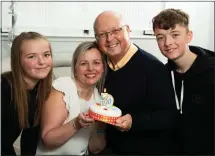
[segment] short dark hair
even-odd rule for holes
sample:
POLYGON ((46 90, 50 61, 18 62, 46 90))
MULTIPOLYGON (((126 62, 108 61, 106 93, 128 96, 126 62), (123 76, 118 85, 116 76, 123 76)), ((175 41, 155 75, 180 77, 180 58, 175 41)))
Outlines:
POLYGON ((153 27, 154 32, 156 28, 167 30, 171 28, 173 29, 177 26, 175 25, 178 24, 188 28, 189 26, 189 15, 185 12, 179 9, 175 9, 171 8, 170 9, 166 9, 162 11, 156 16, 152 19, 153 27))

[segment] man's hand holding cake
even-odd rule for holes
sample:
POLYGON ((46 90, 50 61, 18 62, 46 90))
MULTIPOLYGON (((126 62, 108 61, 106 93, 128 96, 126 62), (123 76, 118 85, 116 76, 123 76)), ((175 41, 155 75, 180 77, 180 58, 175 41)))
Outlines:
POLYGON ((122 131, 126 131, 130 130, 130 129, 132 125, 132 118, 130 114, 127 114, 117 119, 116 122, 115 126, 117 126, 120 130, 120 131, 124 132, 122 131))

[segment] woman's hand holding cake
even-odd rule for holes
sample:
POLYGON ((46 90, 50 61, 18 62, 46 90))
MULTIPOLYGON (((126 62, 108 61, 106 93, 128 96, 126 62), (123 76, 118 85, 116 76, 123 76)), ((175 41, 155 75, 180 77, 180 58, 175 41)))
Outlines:
POLYGON ((89 113, 80 113, 74 120, 74 127, 78 130, 81 128, 86 128, 93 124, 95 121, 95 120, 91 118, 88 114, 89 113))

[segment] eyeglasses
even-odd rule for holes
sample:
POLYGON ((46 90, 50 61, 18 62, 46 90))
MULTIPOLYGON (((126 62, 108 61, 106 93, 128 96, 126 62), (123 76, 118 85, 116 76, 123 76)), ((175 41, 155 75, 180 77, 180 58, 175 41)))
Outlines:
POLYGON ((113 35, 118 35, 121 31, 123 28, 123 27, 127 26, 125 25, 119 28, 114 29, 110 31, 101 33, 97 35, 95 34, 96 39, 99 40, 105 40, 108 36, 108 34, 113 35))

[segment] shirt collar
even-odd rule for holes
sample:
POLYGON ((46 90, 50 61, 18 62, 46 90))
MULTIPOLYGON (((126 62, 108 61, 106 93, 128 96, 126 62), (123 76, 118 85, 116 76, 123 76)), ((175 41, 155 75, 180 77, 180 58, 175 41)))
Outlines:
POLYGON ((131 58, 137 51, 137 47, 133 44, 131 42, 131 45, 128 50, 124 57, 115 65, 114 65, 108 57, 107 61, 108 65, 113 71, 117 71, 118 70, 127 64, 127 63, 131 58))

